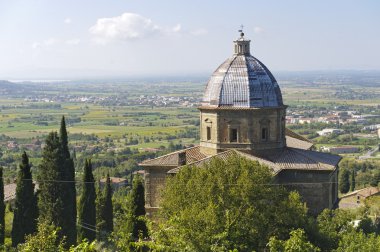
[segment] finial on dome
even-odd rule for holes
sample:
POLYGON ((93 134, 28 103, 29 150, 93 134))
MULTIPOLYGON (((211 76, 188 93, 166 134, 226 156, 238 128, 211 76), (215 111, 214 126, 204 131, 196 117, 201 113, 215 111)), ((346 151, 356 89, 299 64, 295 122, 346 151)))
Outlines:
POLYGON ((241 39, 244 39, 244 34, 243 30, 244 26, 242 24, 240 27, 241 29, 237 31, 241 33, 240 34, 241 39))

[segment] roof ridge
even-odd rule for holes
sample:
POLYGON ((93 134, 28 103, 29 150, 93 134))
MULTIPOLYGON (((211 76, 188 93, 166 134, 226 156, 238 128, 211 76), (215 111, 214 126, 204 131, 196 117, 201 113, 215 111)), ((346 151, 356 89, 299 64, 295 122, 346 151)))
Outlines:
MULTIPOLYGON (((237 59, 238 55, 234 55, 233 58, 229 64, 226 70, 226 73, 229 71, 234 61, 237 59)), ((221 85, 221 88, 219 92, 219 99, 218 97, 219 101, 220 101, 222 93, 222 88, 225 86, 221 85)), ((227 75, 225 74, 223 75, 223 79, 221 83, 224 83, 227 75)), ((220 105, 221 104, 218 104, 218 108, 220 105)))
POLYGON ((285 127, 285 135, 287 135, 290 137, 292 137, 302 141, 307 141, 305 142, 313 143, 312 141, 293 131, 287 127, 285 127), (289 133, 289 135, 288 134, 286 133, 289 133))
POLYGON ((275 167, 279 169, 280 170, 282 170, 282 168, 280 167, 274 162, 270 160, 265 159, 261 157, 259 157, 255 155, 250 153, 246 153, 239 150, 233 150, 239 154, 241 154, 245 157, 253 157, 259 160, 255 160, 259 162, 261 161, 265 163, 265 162, 270 163, 275 167))
POLYGON ((195 146, 188 148, 179 150, 172 152, 169 153, 152 159, 148 159, 143 161, 144 162, 137 164, 140 165, 144 165, 145 162, 148 162, 160 159, 171 155, 186 151, 192 149, 201 147, 198 145, 196 146, 195 146))

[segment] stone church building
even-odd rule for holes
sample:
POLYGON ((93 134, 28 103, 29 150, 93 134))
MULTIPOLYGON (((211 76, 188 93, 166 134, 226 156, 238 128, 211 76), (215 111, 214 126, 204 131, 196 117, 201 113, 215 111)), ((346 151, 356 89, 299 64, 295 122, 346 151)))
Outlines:
POLYGON ((275 78, 264 64, 250 54, 250 40, 245 39, 242 32, 240 38, 234 41, 234 54, 218 67, 212 75, 206 87, 200 109, 200 142, 199 146, 177 151, 157 158, 143 161, 140 165, 144 170, 146 210, 148 214, 153 214, 159 208, 160 192, 165 184, 166 177, 178 173, 183 166, 188 165, 200 166, 214 157, 225 159, 234 153, 266 165, 272 169, 274 176, 274 183, 280 183, 292 190, 298 191, 312 214, 316 214, 327 208, 332 208, 336 205, 338 198, 338 188, 337 190, 339 156, 313 151, 313 145, 310 141, 286 128, 285 119, 287 106, 283 104, 281 90, 275 78))

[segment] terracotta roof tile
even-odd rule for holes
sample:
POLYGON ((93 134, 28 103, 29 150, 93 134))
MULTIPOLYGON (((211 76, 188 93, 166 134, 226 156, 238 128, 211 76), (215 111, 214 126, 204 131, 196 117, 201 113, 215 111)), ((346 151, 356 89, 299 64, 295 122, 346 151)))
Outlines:
MULTIPOLYGON (((224 161, 234 153, 236 153, 244 157, 254 161, 258 161, 259 163, 264 164, 271 168, 275 174, 283 170, 329 170, 331 171, 335 169, 341 158, 340 156, 308 150, 292 148, 287 147, 282 150, 271 151, 267 151, 265 153, 254 153, 250 151, 242 150, 230 150, 216 154, 217 155, 210 156, 196 162, 190 164, 190 165, 201 166, 206 163, 210 162, 214 158, 220 158, 224 161)), ((184 166, 179 166, 168 171, 168 173, 176 173, 184 166)))
POLYGON ((139 165, 144 166, 178 166, 179 164, 179 157, 181 153, 185 153, 186 157, 186 164, 195 162, 206 157, 206 155, 200 152, 200 148, 201 147, 197 146, 196 147, 192 147, 187 149, 181 150, 174 152, 158 157, 154 159, 150 159, 146 160, 139 164, 139 165))

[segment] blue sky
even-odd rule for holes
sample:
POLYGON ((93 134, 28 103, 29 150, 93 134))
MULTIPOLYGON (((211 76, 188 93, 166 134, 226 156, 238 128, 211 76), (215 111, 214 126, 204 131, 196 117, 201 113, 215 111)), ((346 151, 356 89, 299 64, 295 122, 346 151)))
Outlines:
POLYGON ((64 79, 83 78, 183 75, 211 74, 214 69, 232 54, 232 42, 238 35, 239 26, 243 23, 246 36, 252 40, 251 48, 252 54, 261 60, 273 71, 343 70, 380 70, 380 1, 323 0, 307 1, 296 0, 272 1, 253 0, 215 1, 194 0, 190 1, 100 0, 0 0, 0 79, 51 78, 64 79))

